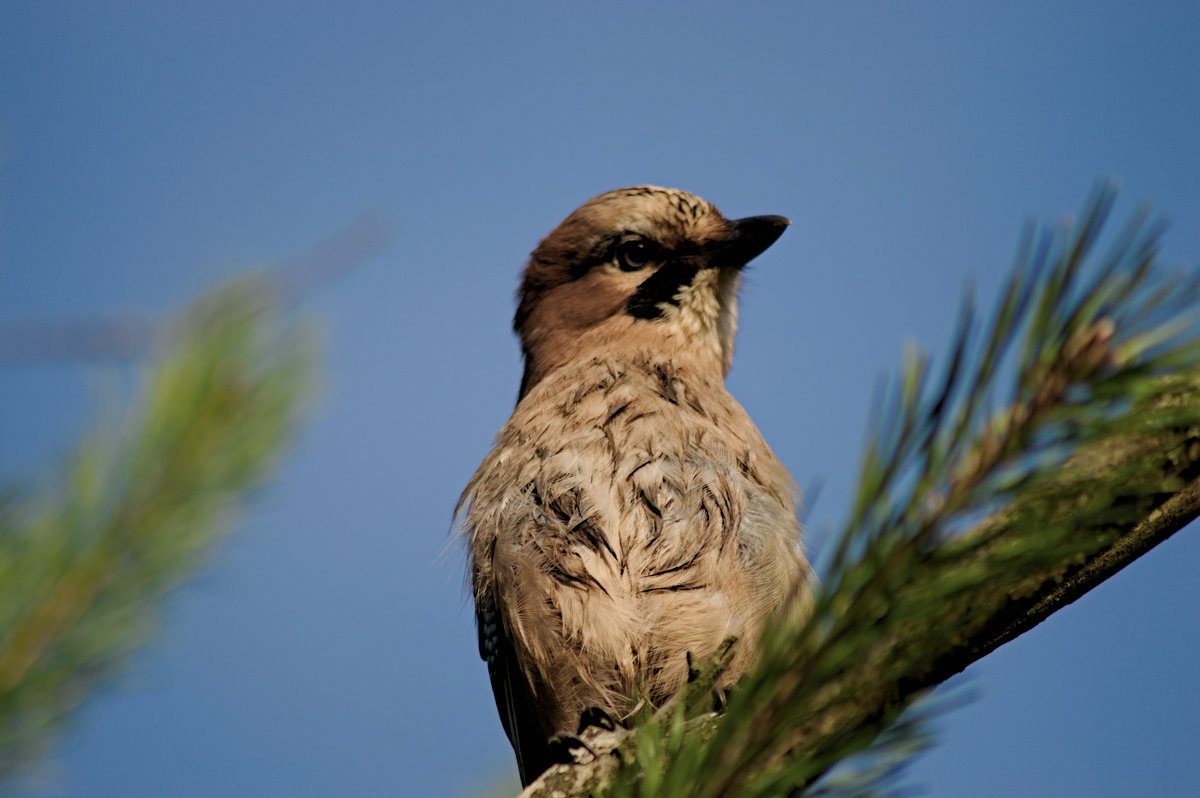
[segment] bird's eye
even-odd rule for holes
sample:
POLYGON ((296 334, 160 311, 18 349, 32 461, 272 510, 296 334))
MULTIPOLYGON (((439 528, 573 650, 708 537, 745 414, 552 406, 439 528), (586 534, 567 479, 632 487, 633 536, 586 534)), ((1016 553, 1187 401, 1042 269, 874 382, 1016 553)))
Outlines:
POLYGON ((652 260, 653 252, 649 244, 644 239, 633 239, 621 243, 618 247, 616 253, 616 263, 621 270, 630 272, 642 269, 652 260))

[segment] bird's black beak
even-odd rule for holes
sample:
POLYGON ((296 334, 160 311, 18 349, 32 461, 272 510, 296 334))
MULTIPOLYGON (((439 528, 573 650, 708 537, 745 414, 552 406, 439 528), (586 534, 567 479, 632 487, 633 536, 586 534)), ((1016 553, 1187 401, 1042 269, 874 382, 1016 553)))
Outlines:
POLYGON ((730 231, 725 239, 714 242, 708 247, 709 260, 708 266, 718 268, 742 268, 751 260, 763 252, 780 237, 783 232, 791 223, 786 217, 773 215, 763 215, 730 221, 730 231))

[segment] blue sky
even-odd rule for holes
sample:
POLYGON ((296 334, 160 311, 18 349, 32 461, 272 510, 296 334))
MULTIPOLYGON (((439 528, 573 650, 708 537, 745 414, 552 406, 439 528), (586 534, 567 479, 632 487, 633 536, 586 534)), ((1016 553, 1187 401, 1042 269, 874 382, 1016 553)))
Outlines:
MULTIPOLYGON (((473 796, 514 770, 476 647, 458 550, 446 546, 451 507, 511 408, 521 370, 509 327, 516 276, 526 254, 569 211, 595 193, 651 182, 696 191, 730 215, 785 214, 795 225, 748 273, 731 387, 800 483, 824 482, 809 523, 817 534, 837 527, 848 505, 874 381, 894 370, 906 339, 943 352, 963 285, 972 279, 986 304, 1009 265, 1021 223, 1072 214, 1099 177, 1121 180, 1120 214, 1149 198, 1173 221, 1163 256, 1178 267, 1200 260, 1200 7, 1193 3, 1027 2, 522 4, 7 3, 0 7, 0 320, 97 317, 172 309, 223 278, 298 252, 366 211, 383 215, 393 232, 387 250, 305 306, 326 328, 324 389, 292 455, 203 575, 171 598, 158 634, 117 683, 86 706, 42 773, 37 796, 473 796)), ((1200 690, 1194 664, 1200 654, 1200 539, 1189 528, 1054 618, 967 671, 981 699, 943 721, 943 743, 912 775, 932 796, 1191 794, 1200 788, 1200 690)), ((42 476, 90 419, 112 380, 106 368, 45 365, 0 370, 0 475, 42 476)))

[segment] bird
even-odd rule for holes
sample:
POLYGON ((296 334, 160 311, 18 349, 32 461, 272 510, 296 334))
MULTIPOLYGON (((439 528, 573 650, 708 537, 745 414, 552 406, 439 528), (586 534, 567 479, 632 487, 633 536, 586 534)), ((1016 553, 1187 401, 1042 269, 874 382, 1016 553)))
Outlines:
POLYGON ((563 758, 558 742, 580 732, 589 718, 625 725, 641 708, 661 706, 687 682, 689 657, 708 657, 730 636, 738 640, 717 689, 730 689, 754 662, 755 644, 768 621, 802 607, 811 576, 797 515, 799 489, 746 412, 723 386, 732 361, 742 271, 791 225, 782 215, 727 219, 709 202, 686 191, 647 185, 608 191, 579 206, 539 243, 523 270, 513 327, 521 342, 524 367, 516 407, 459 500, 454 514, 466 544, 481 656, 485 660, 502 725, 514 749, 524 786, 563 758))

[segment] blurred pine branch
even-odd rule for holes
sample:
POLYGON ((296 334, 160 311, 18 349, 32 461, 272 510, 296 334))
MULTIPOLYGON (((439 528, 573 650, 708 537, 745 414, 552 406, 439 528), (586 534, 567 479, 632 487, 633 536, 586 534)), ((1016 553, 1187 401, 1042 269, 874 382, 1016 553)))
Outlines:
POLYGON ((700 796, 867 795, 891 792, 907 759, 930 743, 924 721, 940 707, 919 701, 932 688, 1092 588, 1200 515, 1200 276, 1166 274, 1156 263, 1162 227, 1138 212, 1100 258, 1096 246, 1115 199, 1112 188, 1098 189, 1075 226, 1025 233, 1014 270, 988 323, 980 323, 968 296, 945 370, 934 380, 925 355, 910 354, 899 378, 879 397, 852 511, 805 622, 780 622, 764 636, 758 667, 739 684, 723 714, 704 713, 705 698, 728 651, 692 671, 695 680, 686 693, 613 740, 595 737, 586 763, 553 768, 522 795, 700 796))
POLYGON ((56 485, 26 494, 11 490, 0 499, 0 778, 8 777, 41 753, 69 714, 103 678, 112 674, 148 631, 156 606, 168 590, 193 573, 229 526, 233 513, 265 479, 296 428, 302 402, 313 376, 314 359, 311 338, 286 318, 286 309, 267 282, 244 279, 206 295, 156 334, 160 355, 148 370, 132 409, 114 433, 113 425, 102 425, 73 449, 56 485))

